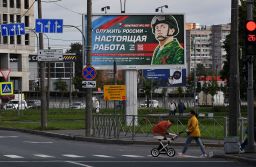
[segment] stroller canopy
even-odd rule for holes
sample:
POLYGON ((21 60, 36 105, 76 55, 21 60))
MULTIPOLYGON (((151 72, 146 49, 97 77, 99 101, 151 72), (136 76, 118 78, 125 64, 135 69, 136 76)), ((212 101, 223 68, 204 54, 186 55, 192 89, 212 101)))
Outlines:
POLYGON ((169 121, 160 121, 159 123, 155 125, 152 129, 152 133, 155 135, 160 135, 164 136, 166 135, 169 128, 171 127, 172 123, 169 121))

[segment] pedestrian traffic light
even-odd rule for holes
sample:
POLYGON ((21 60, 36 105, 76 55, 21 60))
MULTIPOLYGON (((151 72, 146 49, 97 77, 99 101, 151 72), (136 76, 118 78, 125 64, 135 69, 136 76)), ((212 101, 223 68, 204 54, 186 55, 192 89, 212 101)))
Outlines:
POLYGON ((256 55, 256 22, 252 20, 247 20, 245 26, 246 33, 244 34, 246 34, 245 41, 246 54, 249 55, 256 55))

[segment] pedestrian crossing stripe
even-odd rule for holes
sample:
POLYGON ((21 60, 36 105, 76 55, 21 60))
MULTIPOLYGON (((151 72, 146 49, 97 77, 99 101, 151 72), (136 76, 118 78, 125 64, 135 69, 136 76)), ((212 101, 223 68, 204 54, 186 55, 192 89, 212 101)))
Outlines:
POLYGON ((0 95, 13 95, 13 82, 0 82, 0 95))

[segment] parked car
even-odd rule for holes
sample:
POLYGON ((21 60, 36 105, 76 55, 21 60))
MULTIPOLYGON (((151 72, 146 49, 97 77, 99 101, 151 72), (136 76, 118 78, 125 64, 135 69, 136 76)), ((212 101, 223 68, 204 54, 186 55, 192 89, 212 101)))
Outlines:
MULTIPOLYGON (((149 107, 156 108, 160 107, 159 106, 159 102, 156 100, 149 100, 149 107)), ((142 104, 140 104, 140 107, 147 107, 147 100, 144 100, 146 101, 142 104)))
POLYGON ((28 100, 27 102, 28 108, 36 108, 41 107, 41 100, 28 100))
POLYGON ((82 102, 73 102, 70 106, 71 109, 85 109, 86 105, 82 102))
POLYGON ((9 110, 13 109, 17 110, 20 109, 18 110, 23 110, 28 108, 27 103, 25 100, 11 100, 3 106, 4 111, 5 110, 9 110))

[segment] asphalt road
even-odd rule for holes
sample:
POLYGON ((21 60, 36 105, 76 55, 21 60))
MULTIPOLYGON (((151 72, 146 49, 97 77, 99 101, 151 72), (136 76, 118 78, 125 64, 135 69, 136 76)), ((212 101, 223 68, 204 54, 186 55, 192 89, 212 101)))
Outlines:
MULTIPOLYGON (((174 156, 176 157, 169 157, 166 155, 161 155, 157 158, 154 158, 150 155, 151 145, 127 145, 107 144, 103 144, 88 142, 83 142, 51 138, 23 133, 12 131, 0 131, 0 166, 3 167, 116 167, 143 167, 141 166, 150 167, 168 167, 172 166, 179 167, 189 167, 193 166, 202 167, 214 167, 218 166, 223 167, 232 167, 249 166, 249 165, 234 161, 225 160, 225 159, 204 158, 200 158, 200 151, 198 147, 190 147, 186 157, 174 156)), ((175 147, 176 151, 180 153, 181 147, 175 147)), ((212 151, 215 148, 208 148, 212 151)))

